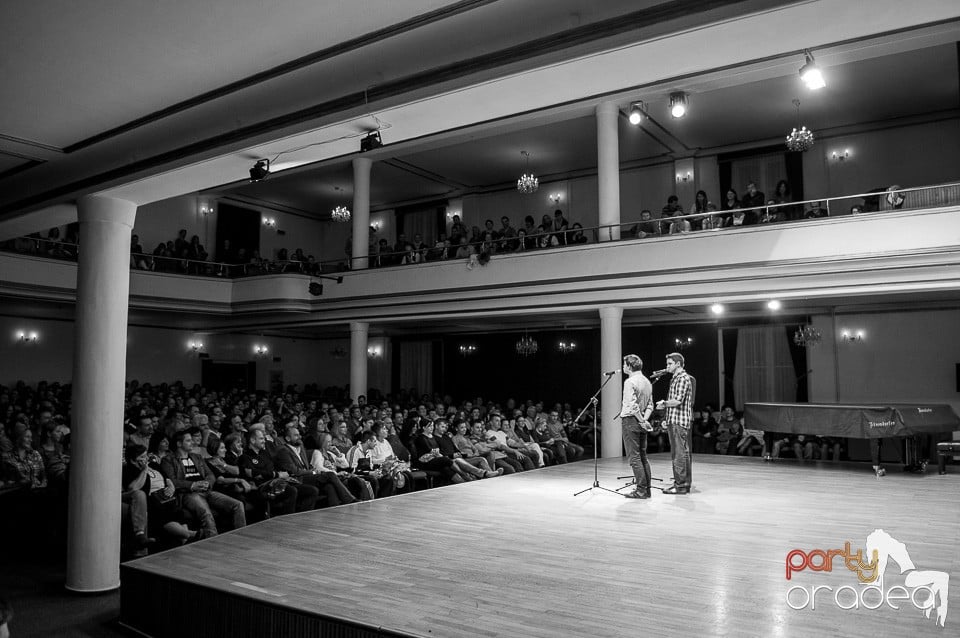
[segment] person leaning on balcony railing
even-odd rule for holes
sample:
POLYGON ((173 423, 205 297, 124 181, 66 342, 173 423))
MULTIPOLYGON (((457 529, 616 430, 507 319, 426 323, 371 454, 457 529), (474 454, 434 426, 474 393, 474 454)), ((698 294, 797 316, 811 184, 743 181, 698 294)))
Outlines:
POLYGON ((827 217, 827 211, 822 206, 822 202, 818 201, 810 203, 804 214, 804 219, 812 219, 827 217))

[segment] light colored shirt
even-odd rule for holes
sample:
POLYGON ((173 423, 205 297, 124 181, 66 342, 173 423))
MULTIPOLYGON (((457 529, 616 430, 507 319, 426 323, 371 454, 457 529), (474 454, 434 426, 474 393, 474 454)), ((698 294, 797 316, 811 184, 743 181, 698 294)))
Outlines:
POLYGON ((372 451, 370 456, 372 464, 382 464, 386 459, 395 455, 391 445, 386 439, 382 441, 378 440, 372 451))
POLYGON ((638 370, 630 374, 624 383, 622 403, 621 416, 631 416, 636 418, 640 421, 646 421, 649 417, 647 411, 652 399, 652 386, 649 380, 638 370))

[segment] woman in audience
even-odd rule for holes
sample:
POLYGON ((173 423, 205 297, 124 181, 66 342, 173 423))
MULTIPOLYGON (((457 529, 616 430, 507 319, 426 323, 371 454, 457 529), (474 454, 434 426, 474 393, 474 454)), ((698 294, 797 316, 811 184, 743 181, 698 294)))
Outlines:
POLYGON ((568 233, 568 241, 567 243, 572 245, 588 243, 588 239, 584 236, 583 227, 578 221, 571 226, 571 232, 568 233))
MULTIPOLYGON (((721 205, 721 211, 734 211, 740 208, 741 206, 737 193, 733 188, 729 188, 726 192, 724 200, 721 205)), ((731 226, 732 213, 727 213, 722 216, 724 226, 731 226)))
POLYGON ((792 221, 800 218, 802 212, 802 208, 795 206, 785 206, 794 201, 788 182, 782 179, 777 182, 775 190, 770 203, 777 207, 769 209, 773 212, 777 212, 777 216, 780 221, 792 221))
POLYGON ((382 488, 376 480, 370 481, 356 474, 358 458, 364 454, 353 454, 357 457, 352 465, 348 460, 347 455, 332 445, 332 437, 328 432, 320 436, 321 448, 315 452, 311 461, 311 466, 319 472, 334 472, 355 498, 359 500, 371 500, 374 495, 379 495, 382 488))
POLYGON ((154 270, 162 272, 166 272, 171 270, 171 262, 167 259, 169 255, 167 252, 165 244, 161 242, 153 252, 153 258, 154 270))
POLYGON ((710 203, 708 200, 707 195, 704 190, 699 190, 696 194, 694 203, 690 206, 689 215, 703 215, 703 216, 691 218, 689 222, 691 230, 699 230, 703 229, 703 221, 707 216, 702 214, 708 213, 708 207, 710 203))
POLYGON ((728 227, 736 227, 752 225, 756 224, 756 218, 753 211, 745 211, 738 209, 734 209, 730 215, 729 220, 728 227))
POLYGON ((517 240, 513 250, 513 252, 524 252, 529 249, 528 244, 527 233, 525 229, 521 228, 517 230, 517 240))
POLYGON ((443 456, 439 449, 439 444, 433 435, 434 427, 432 423, 426 422, 421 425, 421 432, 413 436, 412 443, 416 461, 416 467, 428 471, 439 472, 448 482, 459 483, 469 480, 455 466, 453 460, 443 456))
POLYGON ((453 245, 458 245, 461 238, 467 237, 467 231, 466 226, 462 223, 459 215, 453 215, 449 234, 450 240, 453 245))
POLYGON ((252 483, 242 478, 238 465, 229 463, 227 459, 227 444, 223 441, 211 439, 205 449, 210 456, 205 460, 215 477, 213 489, 248 503, 244 496, 256 489, 252 483))
POLYGON ((463 456, 454 442, 451 434, 448 429, 448 422, 442 418, 435 421, 435 434, 434 438, 438 444, 439 451, 446 457, 452 459, 458 472, 467 478, 488 478, 501 475, 503 471, 492 471, 490 465, 484 458, 477 456, 468 458, 463 456))
POLYGON ((40 450, 44 463, 45 469, 50 487, 62 488, 66 487, 68 470, 70 459, 69 455, 64 452, 62 444, 64 433, 64 427, 58 424, 50 423, 43 431, 40 450))

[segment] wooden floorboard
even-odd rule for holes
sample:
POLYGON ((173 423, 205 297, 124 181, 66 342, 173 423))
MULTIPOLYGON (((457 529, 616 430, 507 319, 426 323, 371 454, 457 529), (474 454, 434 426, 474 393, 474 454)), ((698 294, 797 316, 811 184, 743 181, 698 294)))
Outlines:
MULTIPOLYGON (((866 465, 801 464, 788 461, 768 463, 752 458, 697 456, 694 461, 694 492, 685 497, 656 493, 649 501, 629 500, 598 489, 574 497, 573 493, 593 483, 592 461, 279 518, 127 564, 139 576, 172 578, 275 606, 424 637, 583 636, 897 636, 956 635, 960 620, 960 471, 954 466, 948 476, 891 473, 878 480, 866 465), (801 572, 786 582, 784 560, 790 549, 840 549, 848 539, 855 550, 864 546, 866 535, 880 527, 905 545, 918 569, 945 571, 953 576, 945 630, 907 603, 900 608, 840 610, 829 596, 818 598, 816 610, 793 610, 785 602, 790 585, 856 585, 856 578, 837 561, 833 573, 801 572)), ((615 489, 629 470, 623 458, 600 460, 600 485, 615 489)), ((669 455, 651 455, 654 477, 670 477, 669 455)), ((903 581, 894 563, 887 568, 885 588, 903 581)))

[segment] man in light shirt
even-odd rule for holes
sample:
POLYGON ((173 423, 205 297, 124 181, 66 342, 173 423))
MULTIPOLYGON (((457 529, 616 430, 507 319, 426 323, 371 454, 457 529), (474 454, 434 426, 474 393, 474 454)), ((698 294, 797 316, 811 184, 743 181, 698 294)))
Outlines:
POLYGON ((636 486, 632 493, 624 495, 628 498, 645 499, 651 496, 650 487, 651 475, 646 453, 647 443, 647 433, 653 429, 648 422, 653 409, 651 383, 642 373, 642 359, 633 353, 623 357, 623 371, 627 378, 624 383, 621 413, 622 423, 622 436, 629 463, 634 473, 636 486))

